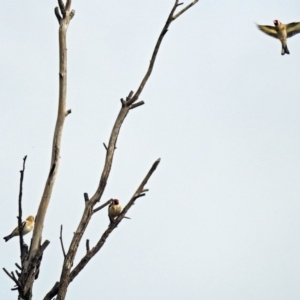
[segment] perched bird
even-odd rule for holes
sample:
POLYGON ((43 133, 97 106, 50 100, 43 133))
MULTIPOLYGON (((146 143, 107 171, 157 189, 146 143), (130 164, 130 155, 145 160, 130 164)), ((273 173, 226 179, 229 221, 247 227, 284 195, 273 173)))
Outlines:
MULTIPOLYGON (((33 216, 29 216, 26 220, 27 221, 23 221, 21 225, 22 225, 22 231, 23 235, 25 235, 31 231, 34 227, 34 218, 33 216)), ((19 230, 18 225, 12 232, 11 234, 5 237, 4 238, 4 239, 6 242, 12 238, 16 236, 19 236, 19 230)))
POLYGON ((115 222, 114 221, 114 218, 118 216, 122 210, 122 206, 119 204, 119 200, 117 199, 113 199, 111 203, 108 208, 108 215, 111 223, 115 222))
POLYGON ((300 33, 300 22, 295 22, 287 24, 283 24, 278 20, 274 20, 273 22, 275 26, 261 25, 257 25, 258 29, 270 36, 279 39, 282 45, 281 55, 287 54, 291 54, 290 53, 287 46, 287 38, 291 37, 296 34, 300 33))

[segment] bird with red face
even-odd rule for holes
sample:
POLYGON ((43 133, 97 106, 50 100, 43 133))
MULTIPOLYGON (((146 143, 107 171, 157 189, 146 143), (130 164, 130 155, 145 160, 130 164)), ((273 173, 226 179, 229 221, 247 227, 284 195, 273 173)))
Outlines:
POLYGON ((119 200, 117 199, 113 199, 111 203, 108 208, 108 214, 110 221, 110 223, 113 223, 116 216, 117 217, 119 215, 122 210, 122 206, 119 204, 119 200))
POLYGON ((290 53, 287 46, 287 38, 289 38, 296 34, 300 33, 300 22, 293 22, 288 24, 284 24, 282 23, 278 20, 274 20, 273 22, 275 26, 261 25, 257 25, 258 29, 260 30, 266 34, 272 37, 279 39, 282 45, 281 55, 290 54, 290 53))

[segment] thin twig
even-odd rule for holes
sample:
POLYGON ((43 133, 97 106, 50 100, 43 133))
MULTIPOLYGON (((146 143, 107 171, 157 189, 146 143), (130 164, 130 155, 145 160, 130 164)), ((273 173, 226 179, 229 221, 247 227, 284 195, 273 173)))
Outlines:
POLYGON ((140 194, 136 196, 135 195, 135 200, 146 195, 145 193, 142 193, 140 194))
POLYGON ((103 145, 107 152, 108 149, 105 143, 103 143, 103 145))
POLYGON ((72 113, 72 110, 70 109, 66 111, 65 116, 65 117, 72 113))
POLYGON ((85 205, 87 205, 89 201, 89 198, 88 193, 84 193, 85 205))
POLYGON ((4 267, 3 269, 4 271, 10 279, 14 281, 17 286, 20 287, 20 283, 19 282, 15 277, 14 275, 9 273, 4 267))
POLYGON ((170 25, 173 20, 173 15, 176 9, 178 4, 178 0, 176 0, 164 26, 161 32, 154 48, 154 49, 150 62, 148 69, 137 90, 133 96, 132 95, 131 99, 126 102, 127 105, 131 105, 135 102, 137 101, 145 86, 152 72, 155 61, 161 44, 164 37, 167 32, 170 25))
POLYGON ((136 103, 135 103, 130 106, 130 109, 133 109, 140 106, 145 104, 144 101, 140 101, 136 103))
POLYGON ((61 18, 60 12, 58 6, 57 8, 56 6, 54 11, 57 18, 59 24, 61 24, 62 16, 61 18))
POLYGON ((109 200, 100 206, 94 209, 93 212, 94 213, 95 213, 100 210, 104 208, 105 207, 110 204, 113 199, 111 199, 109 200))
POLYGON ((132 92, 131 90, 126 98, 126 100, 127 102, 130 98, 131 100, 131 98, 134 93, 133 90, 132 92))
POLYGON ((180 11, 175 15, 173 16, 173 20, 175 20, 177 18, 186 11, 198 2, 200 0, 195 0, 192 2, 180 11))
POLYGON ((27 154, 23 159, 23 167, 21 171, 20 172, 20 184, 19 189, 18 208, 18 222, 19 238, 20 252, 21 264, 23 267, 24 254, 25 256, 24 249, 23 228, 22 223, 22 203, 23 187, 23 183, 25 170, 25 166, 27 157, 27 154))
POLYGON ((86 242, 86 251, 89 252, 90 250, 89 239, 87 239, 86 242))
POLYGON ((66 257, 66 253, 64 248, 62 234, 63 229, 63 225, 61 225, 60 230, 60 238, 59 236, 60 240, 61 246, 64 257, 65 258, 66 257))
POLYGON ((58 5, 59 3, 60 10, 64 18, 66 15, 66 11, 65 6, 62 0, 58 0, 58 5))

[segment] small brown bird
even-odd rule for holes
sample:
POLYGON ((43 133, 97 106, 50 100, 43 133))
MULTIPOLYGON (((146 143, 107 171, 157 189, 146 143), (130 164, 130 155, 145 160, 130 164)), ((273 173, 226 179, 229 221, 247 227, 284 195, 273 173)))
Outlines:
POLYGON ((272 37, 279 39, 282 45, 281 55, 287 54, 291 54, 290 53, 287 46, 287 38, 291 37, 296 34, 300 33, 300 22, 295 22, 287 24, 283 24, 278 20, 274 20, 273 22, 275 26, 261 25, 257 25, 258 29, 265 33, 266 34, 272 37))
POLYGON ((118 216, 122 210, 122 206, 119 204, 119 200, 117 199, 113 199, 111 203, 108 208, 108 215, 111 223, 115 222, 114 221, 114 218, 118 216))
MULTIPOLYGON (((22 222, 22 231, 23 235, 25 235, 31 231, 34 227, 34 218, 33 216, 29 216, 26 220, 22 222)), ((16 236, 19 236, 19 230, 18 225, 12 232, 11 234, 5 237, 4 238, 5 242, 6 242, 12 238, 16 236)))

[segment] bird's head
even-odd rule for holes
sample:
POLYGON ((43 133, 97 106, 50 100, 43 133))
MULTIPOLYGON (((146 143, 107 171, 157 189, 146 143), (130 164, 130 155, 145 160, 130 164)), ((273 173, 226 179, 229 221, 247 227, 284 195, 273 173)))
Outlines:
POLYGON ((273 22, 275 26, 278 26, 282 23, 278 20, 274 20, 273 22))
POLYGON ((33 222, 34 221, 34 217, 33 216, 29 216, 29 218, 28 216, 26 220, 30 222, 33 222))
POLYGON ((119 204, 119 200, 117 199, 113 199, 113 203, 114 205, 118 205, 119 204))

